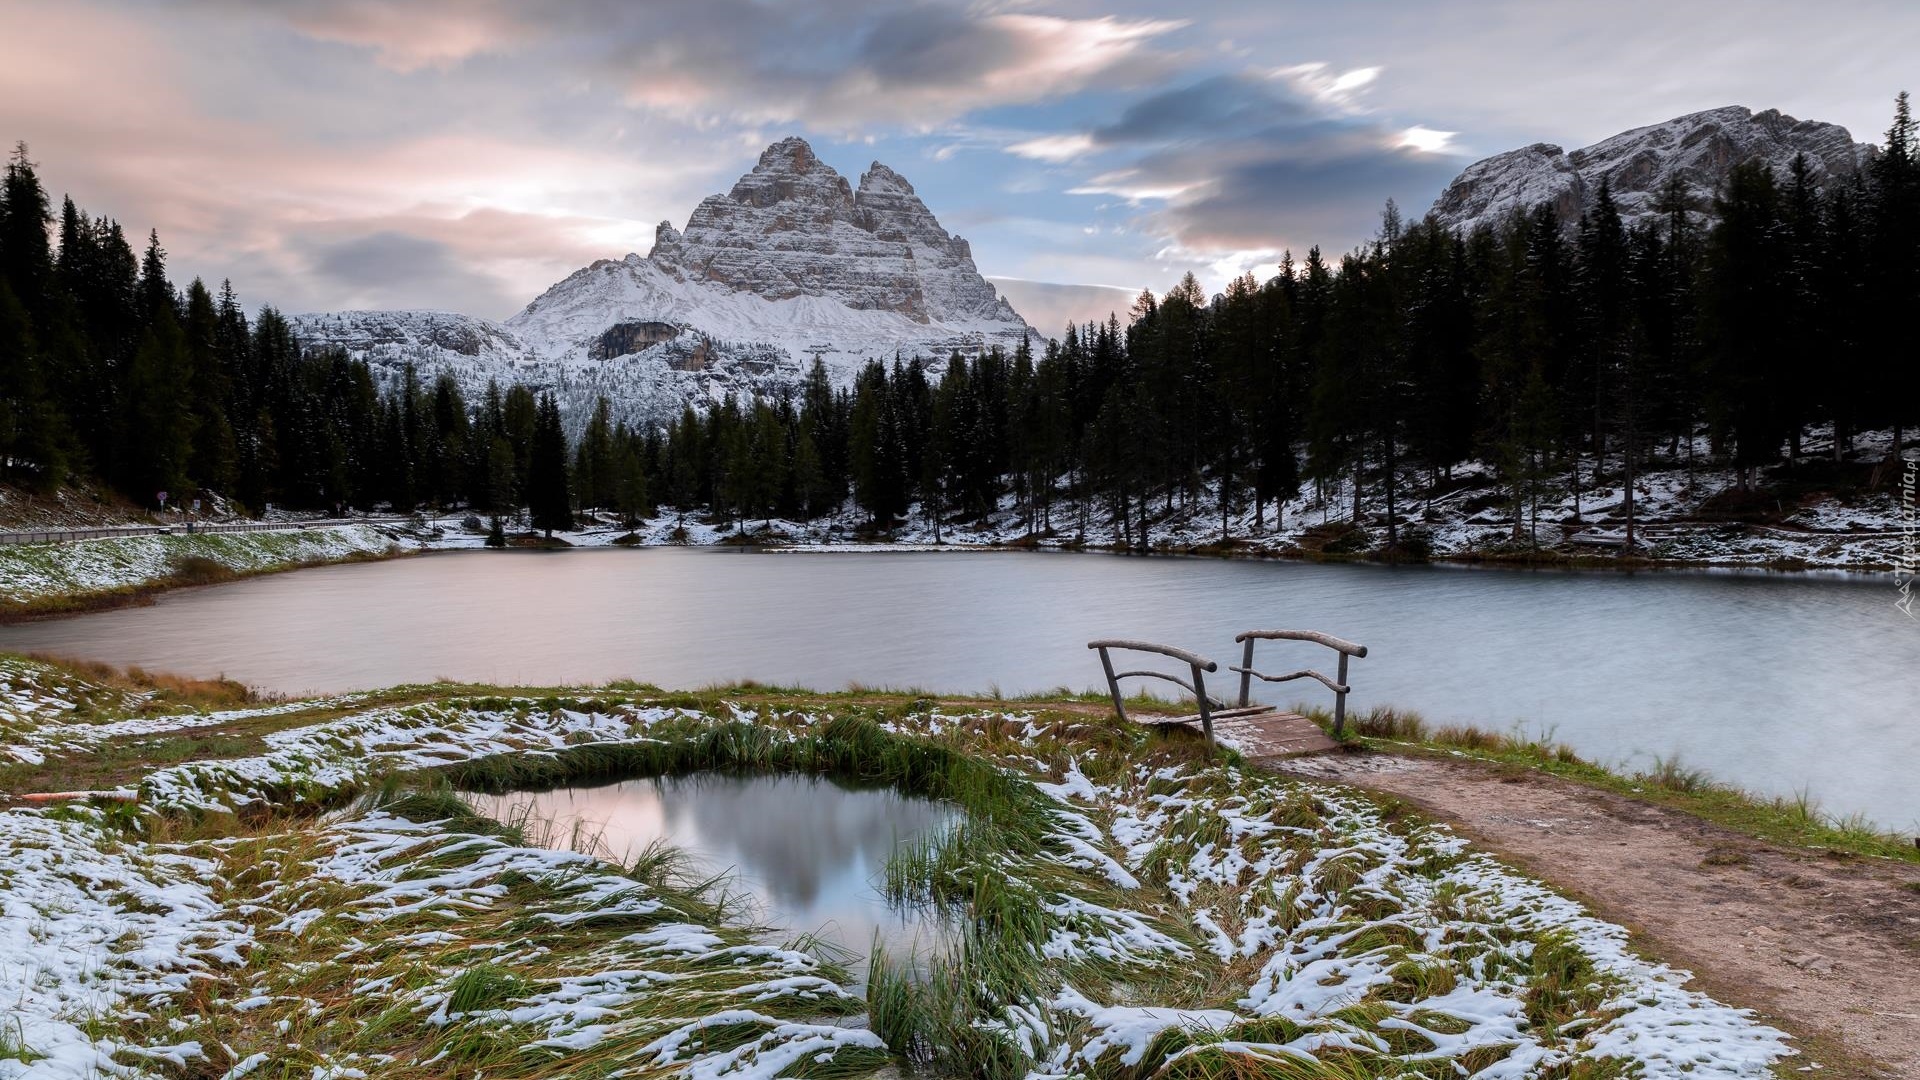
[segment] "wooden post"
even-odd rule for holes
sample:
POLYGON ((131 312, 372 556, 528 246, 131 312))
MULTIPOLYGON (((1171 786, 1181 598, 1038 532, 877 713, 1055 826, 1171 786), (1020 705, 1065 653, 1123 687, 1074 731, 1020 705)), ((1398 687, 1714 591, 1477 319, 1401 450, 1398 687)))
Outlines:
MULTIPOLYGON (((1346 689, 1336 692, 1336 701, 1334 735, 1336 739, 1343 737, 1346 689)), ((1339 651, 1337 681, 1343 688, 1347 686, 1349 656, 1345 651, 1339 651)))
POLYGON ((1107 647, 1100 647, 1098 651, 1109 686, 1112 699, 1119 719, 1125 723, 1127 719, 1124 709, 1122 696, 1107 647))
POLYGON ((1249 636, 1245 643, 1238 699, 1238 707, 1247 707, 1250 703, 1250 684, 1252 676, 1255 639, 1249 636))
POLYGON ((1196 697, 1204 734, 1210 746, 1214 744, 1212 721, 1208 698, 1205 688, 1202 668, 1198 663, 1190 664, 1193 677, 1196 697))

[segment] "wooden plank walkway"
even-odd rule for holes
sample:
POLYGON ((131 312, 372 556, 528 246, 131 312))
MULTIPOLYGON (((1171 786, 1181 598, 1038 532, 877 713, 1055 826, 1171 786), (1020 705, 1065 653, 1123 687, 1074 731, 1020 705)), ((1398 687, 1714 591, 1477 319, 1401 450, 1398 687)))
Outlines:
MULTIPOLYGON (((1217 739, 1232 746, 1247 758, 1252 760, 1297 757, 1337 750, 1338 744, 1315 723, 1302 715, 1277 711, 1248 716, 1215 716, 1214 731, 1217 739)), ((1139 723, 1150 724, 1162 718, 1151 716, 1133 717, 1139 723)), ((1183 725, 1197 734, 1201 728, 1195 718, 1183 725)))

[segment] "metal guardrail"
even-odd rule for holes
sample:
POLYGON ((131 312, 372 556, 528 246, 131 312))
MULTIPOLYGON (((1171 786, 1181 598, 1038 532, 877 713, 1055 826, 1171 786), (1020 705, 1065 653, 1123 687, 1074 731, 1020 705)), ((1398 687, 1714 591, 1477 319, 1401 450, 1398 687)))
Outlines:
POLYGON ((359 518, 277 522, 220 523, 186 522, 174 525, 102 527, 59 530, 32 530, 0 533, 0 546, 68 542, 96 539, 155 535, 297 531, 313 528, 358 524, 396 524, 410 520, 402 517, 376 519, 359 518))

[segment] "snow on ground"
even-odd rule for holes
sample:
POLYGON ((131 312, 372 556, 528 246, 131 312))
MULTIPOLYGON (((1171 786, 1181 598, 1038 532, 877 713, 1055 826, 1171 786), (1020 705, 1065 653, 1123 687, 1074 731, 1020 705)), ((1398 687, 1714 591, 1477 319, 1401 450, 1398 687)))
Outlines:
MULTIPOLYGON (((1875 570, 1896 566, 1912 521, 1892 486, 1848 497, 1816 496, 1773 526, 1714 520, 1702 510, 1711 499, 1737 486, 1733 470, 1712 466, 1704 440, 1695 449, 1696 465, 1649 470, 1635 479, 1636 542, 1641 555, 1657 560, 1732 566, 1875 570)), ((796 551, 926 551, 1019 545, 1043 548, 1122 547, 1127 541, 1102 504, 1083 508, 1063 486, 1042 529, 1024 519, 1010 494, 982 521, 942 523, 937 531, 917 503, 889 537, 867 536, 864 514, 850 504, 808 522, 785 519, 718 520, 687 510, 664 506, 621 542, 642 545, 756 544, 796 551)), ((1485 465, 1471 462, 1455 468, 1448 493, 1429 499, 1408 494, 1424 489, 1427 477, 1405 474, 1397 511, 1403 538, 1418 538, 1438 557, 1498 557, 1537 549, 1591 555, 1614 551, 1625 537, 1624 490, 1617 481, 1573 493, 1565 482, 1527 510, 1517 531, 1510 497, 1485 465)), ((1221 520, 1218 484, 1204 484, 1193 500, 1157 498, 1149 502, 1149 539, 1156 551, 1216 550, 1223 542, 1246 554, 1289 555, 1318 549, 1323 528, 1352 519, 1352 481, 1344 480, 1318 493, 1310 487, 1278 506, 1268 505, 1257 519, 1252 505, 1238 505, 1221 520)), ((601 546, 630 534, 611 519, 590 517, 578 530, 556 534, 574 546, 601 546)), ((1378 481, 1366 491, 1364 550, 1384 544, 1387 535, 1378 481)), ((1891 447, 1890 432, 1857 437, 1849 461, 1857 465, 1882 459, 1891 447)), ((478 533, 459 536, 458 520, 450 517, 434 523, 447 535, 430 546, 477 546, 478 533)), ((1821 460, 1830 449, 1829 436, 1815 428, 1803 448, 1809 460, 1821 460)), ((1589 460, 1582 469, 1590 484, 1594 464, 1589 460)))
MULTIPOLYGON (((1705 465, 1650 470, 1635 479, 1638 553, 1656 560, 1723 566, 1871 571, 1898 566, 1915 523, 1892 486, 1847 497, 1815 496, 1771 526, 1712 520, 1701 512, 1710 499, 1736 486, 1732 470, 1705 465)), ((243 573, 414 550, 483 548, 487 531, 480 517, 457 512, 408 524, 362 524, 265 533, 154 536, 0 547, 0 598, 20 601, 103 593, 162 582, 187 558, 199 555, 243 573)), ((1023 519, 1010 495, 982 521, 933 525, 917 504, 889 537, 868 536, 863 514, 850 504, 808 522, 783 519, 723 520, 667 506, 629 530, 613 514, 583 513, 578 527, 554 535, 573 547, 747 544, 803 552, 955 551, 1016 545, 1043 549, 1118 548, 1128 542, 1103 506, 1081 506, 1062 489, 1042 530, 1023 519)), ((1430 500, 1402 495, 1399 510, 1403 540, 1423 541, 1438 558, 1504 557, 1537 549, 1602 556, 1624 541, 1623 491, 1618 485, 1556 491, 1527 513, 1516 535, 1510 500, 1480 463, 1456 468, 1451 490, 1430 500)), ((1327 540, 1324 529, 1352 518, 1352 483, 1343 482, 1318 493, 1311 488, 1256 517, 1252 506, 1240 505, 1221 519, 1217 486, 1208 484, 1190 501, 1152 500, 1149 539, 1156 551, 1173 552, 1230 550, 1253 555, 1291 555, 1318 550, 1327 540)), ((1849 460, 1856 465, 1882 459, 1892 446, 1890 432, 1859 436, 1849 460)), ((1362 552, 1386 541, 1377 485, 1370 486, 1362 552)), ((1809 460, 1821 460, 1831 447, 1817 429, 1804 446, 1809 460)), ((1408 475, 1405 491, 1418 490, 1424 479, 1408 475)), ((524 536, 525 521, 516 521, 508 531, 524 536)), ((1704 442, 1695 459, 1707 462, 1704 442)))
POLYGON ((1052 789, 1088 822, 1107 821, 1103 842, 1135 873, 1162 875, 1219 961, 1259 964, 1234 1009, 1191 1013, 1095 1003, 1067 986, 1053 1006, 1087 1019, 1100 1035, 1069 1052, 1058 1049, 1049 1064, 1064 1071, 1120 1048, 1123 1062, 1136 1061, 1169 1026, 1187 1028, 1194 1042, 1175 1056, 1230 1046, 1232 1053, 1267 1059, 1298 1058, 1330 1046, 1405 1053, 1394 1041, 1412 1035, 1419 1048, 1402 1060, 1454 1057, 1504 1047, 1504 1057, 1473 1076, 1520 1078, 1582 1058, 1626 1058, 1640 1062, 1648 1080, 1760 1077, 1785 1053, 1784 1035, 1683 986, 1689 976, 1633 956, 1623 928, 1597 920, 1572 901, 1507 869, 1441 827, 1389 825, 1374 803, 1338 788, 1313 784, 1275 785, 1230 772, 1222 779, 1179 770, 1138 771, 1121 783, 1052 789), (1556 952, 1579 956, 1570 990, 1605 998, 1591 1019, 1563 1017, 1554 1025, 1542 957, 1556 952), (1216 1039, 1234 1027, 1283 1018, 1286 1041, 1216 1039), (1346 1012, 1363 1000, 1376 1001, 1388 1014, 1367 1029, 1346 1012))
MULTIPOLYGON (((0 812, 0 1001, 5 1001, 9 1030, 0 1030, 0 1045, 12 1043, 18 1054, 0 1054, 0 1079, 61 1080, 142 1074, 113 1062, 113 1055, 129 1045, 110 1034, 98 1038, 88 1032, 99 1017, 127 1007, 149 1007, 184 995, 195 980, 208 980, 243 962, 252 932, 214 899, 206 881, 214 865, 207 860, 110 839, 94 825, 34 811, 0 812)), ((201 1056, 198 1044, 188 1043, 148 1047, 150 1055, 201 1056)))
MULTIPOLYGON (((383 1052, 372 1043, 301 1034, 352 1013, 357 1024, 425 1024, 420 1037, 450 1055, 484 1037, 555 1055, 610 1055, 640 1068, 714 1077, 768 1077, 825 1054, 855 1073, 884 1063, 840 972, 808 954, 765 944, 685 900, 581 854, 550 851, 366 806, 188 845, 143 842, 92 810, 0 812, 0 983, 0 999, 17 1005, 30 1061, 0 1056, 0 1079, 144 1075, 143 1057, 239 1069, 260 1053, 329 1075, 378 1074, 383 1052), (273 1017, 271 1045, 221 1044, 212 1036, 273 1017), (322 973, 355 985, 351 998, 322 1003, 322 973)), ((1631 1059, 1647 1080, 1758 1080, 1789 1052, 1783 1034, 1686 987, 1687 975, 1636 957, 1623 930, 1491 859, 1448 830, 1397 815, 1342 787, 1243 772, 1230 765, 1155 764, 1142 748, 1070 735, 1033 712, 928 710, 885 715, 883 730, 947 741, 1033 782, 1056 805, 1043 849, 1005 865, 1007 881, 1037 891, 1047 927, 1040 945, 1059 984, 980 1023, 1026 1053, 1034 1077, 1158 1071, 1189 1057, 1301 1062, 1336 1054, 1381 1075, 1425 1061, 1470 1062, 1475 1077, 1520 1078, 1594 1059, 1631 1059)), ((776 740, 805 738, 826 716, 658 705, 601 692, 565 700, 453 700, 354 709, 335 719, 269 734, 259 756, 181 764, 150 773, 139 789, 147 810, 253 811, 266 801, 330 806, 381 777, 501 754, 555 755, 571 747, 692 738, 718 725, 754 725, 776 740)), ((60 729, 77 693, 11 674, 0 702, 11 730, 60 729)))
POLYGON ((158 808, 188 810, 233 810, 270 800, 279 803, 323 801, 340 791, 356 788, 385 773, 428 769, 501 754, 552 755, 574 745, 644 740, 653 726, 669 720, 697 718, 699 714, 680 709, 622 707, 599 712, 573 708, 533 709, 530 702, 516 701, 494 709, 429 703, 395 708, 373 708, 319 724, 264 735, 268 753, 253 757, 189 763, 153 771, 142 785, 143 801, 158 808))
POLYGON ((389 554, 405 543, 391 531, 366 524, 242 533, 186 533, 93 539, 51 544, 0 546, 0 597, 16 602, 104 593, 161 582, 177 573, 184 559, 206 559, 243 574, 298 565, 389 554))

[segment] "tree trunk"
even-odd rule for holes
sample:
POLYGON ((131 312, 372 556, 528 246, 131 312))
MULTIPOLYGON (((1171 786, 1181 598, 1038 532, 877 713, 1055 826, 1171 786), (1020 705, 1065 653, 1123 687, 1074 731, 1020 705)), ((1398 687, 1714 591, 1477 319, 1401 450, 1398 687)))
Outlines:
POLYGON ((1576 520, 1581 520, 1580 454, 1576 445, 1572 454, 1571 471, 1571 491, 1573 498, 1573 515, 1576 520))
POLYGON ((1384 442, 1388 541, 1388 548, 1397 546, 1398 536, 1397 527, 1396 478, 1396 457, 1394 440, 1389 432, 1384 442))
POLYGON ((1623 506, 1626 522, 1624 550, 1629 551, 1635 547, 1635 520, 1634 459, 1636 428, 1632 416, 1632 407, 1629 403, 1623 451, 1623 469, 1624 487, 1623 506))

